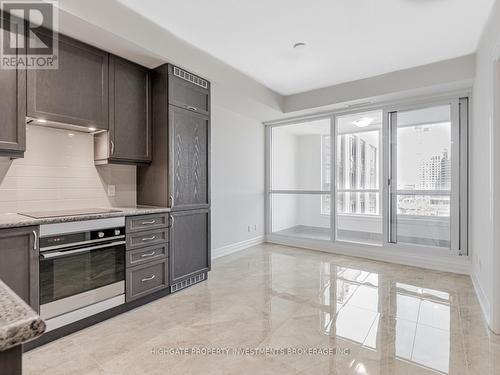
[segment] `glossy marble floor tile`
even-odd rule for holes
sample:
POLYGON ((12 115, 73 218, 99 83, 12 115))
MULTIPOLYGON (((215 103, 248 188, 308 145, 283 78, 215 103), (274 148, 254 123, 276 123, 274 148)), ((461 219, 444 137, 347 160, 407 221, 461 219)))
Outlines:
POLYGON ((269 244, 265 244, 216 260, 208 281, 129 312, 29 352, 24 357, 25 374, 121 374, 341 374, 420 375, 457 374, 480 375, 500 374, 500 337, 494 335, 487 329, 470 279, 465 276, 269 244))

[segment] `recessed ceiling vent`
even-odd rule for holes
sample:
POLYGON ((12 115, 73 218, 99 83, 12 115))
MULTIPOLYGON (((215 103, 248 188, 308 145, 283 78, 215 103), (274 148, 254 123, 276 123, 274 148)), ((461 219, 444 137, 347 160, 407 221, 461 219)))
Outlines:
POLYGON ((174 66, 173 71, 174 75, 180 78, 195 84, 206 89, 208 88, 208 82, 205 80, 192 74, 185 71, 179 68, 174 66))

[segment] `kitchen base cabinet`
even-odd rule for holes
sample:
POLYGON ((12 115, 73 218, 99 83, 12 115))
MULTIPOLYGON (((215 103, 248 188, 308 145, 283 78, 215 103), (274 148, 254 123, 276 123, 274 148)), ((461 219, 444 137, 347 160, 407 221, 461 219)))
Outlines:
POLYGON ((169 219, 168 214, 153 214, 126 218, 126 303, 130 302, 168 288, 169 284, 169 270, 168 233, 169 219))
POLYGON ((19 345, 15 347, 5 351, 0 352, 0 367, 2 375, 22 375, 22 347, 23 346, 19 345))
POLYGON ((170 280, 173 289, 178 290, 175 285, 193 277, 199 274, 209 272, 211 265, 210 232, 210 217, 208 209, 200 210, 183 211, 171 213, 172 219, 172 225, 170 229, 170 280))
POLYGON ((152 230, 127 234, 126 238, 127 246, 127 251, 132 250, 140 248, 144 248, 146 246, 160 245, 166 243, 168 240, 168 228, 160 228, 158 229, 152 230))
POLYGON ((21 227, 23 228, 4 229, 0 230, 0 279, 37 312, 39 311, 39 253, 38 240, 39 227, 21 227))
POLYGON ((126 298, 127 302, 167 288, 168 284, 168 259, 163 259, 163 260, 151 262, 143 265, 130 268, 126 270, 126 285, 127 283, 126 298))

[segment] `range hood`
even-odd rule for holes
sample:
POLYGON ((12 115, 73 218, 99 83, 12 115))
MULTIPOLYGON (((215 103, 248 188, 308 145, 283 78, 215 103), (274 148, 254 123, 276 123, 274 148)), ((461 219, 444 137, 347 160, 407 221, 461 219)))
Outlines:
POLYGON ((77 125, 65 123, 58 122, 35 118, 30 117, 26 117, 26 124, 52 128, 68 130, 86 133, 97 133, 105 131, 104 129, 99 129, 91 124, 87 125, 77 125))

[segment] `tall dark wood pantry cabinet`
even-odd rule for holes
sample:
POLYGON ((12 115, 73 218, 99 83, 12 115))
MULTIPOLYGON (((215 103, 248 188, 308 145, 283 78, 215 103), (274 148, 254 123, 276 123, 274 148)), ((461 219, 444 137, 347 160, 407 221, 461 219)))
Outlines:
POLYGON ((169 246, 171 259, 170 268, 171 287, 173 291, 204 279, 210 268, 211 251, 210 246, 210 83, 206 80, 177 67, 169 64, 156 68, 152 74, 152 119, 153 131, 152 162, 149 167, 138 167, 138 200, 139 204, 166 206, 172 208, 169 246))

